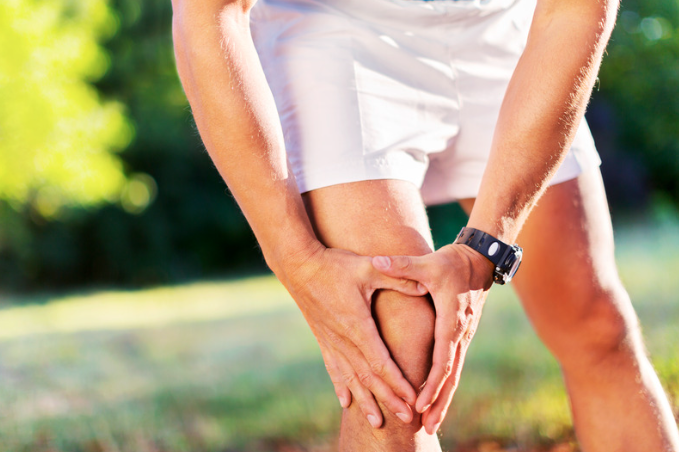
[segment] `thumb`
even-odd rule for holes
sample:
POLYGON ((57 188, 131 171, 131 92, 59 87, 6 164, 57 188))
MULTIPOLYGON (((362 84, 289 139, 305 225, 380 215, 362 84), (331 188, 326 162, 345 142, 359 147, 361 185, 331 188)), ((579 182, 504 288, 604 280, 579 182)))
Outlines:
POLYGON ((420 257, 406 256, 377 256, 372 259, 373 267, 380 272, 388 276, 395 278, 399 278, 413 280, 422 282, 427 276, 426 265, 420 257))

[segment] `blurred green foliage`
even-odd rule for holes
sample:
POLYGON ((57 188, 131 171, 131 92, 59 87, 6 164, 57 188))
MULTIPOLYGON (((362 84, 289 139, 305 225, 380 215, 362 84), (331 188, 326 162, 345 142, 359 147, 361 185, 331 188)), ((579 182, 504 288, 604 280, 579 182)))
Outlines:
MULTIPOLYGON (((203 148, 175 70, 171 36, 171 3, 164 0, 110 0, 105 19, 88 22, 79 33, 85 35, 89 27, 100 30, 87 38, 89 46, 96 49, 97 40, 105 39, 106 54, 97 50, 98 72, 82 73, 76 84, 95 98, 97 92, 111 106, 125 105, 128 121, 120 132, 129 142, 131 129, 136 131, 131 142, 117 157, 118 178, 118 190, 98 197, 111 202, 95 210, 83 199, 76 199, 55 218, 43 215, 34 203, 18 203, 9 197, 0 195, 0 287, 15 290, 37 290, 79 284, 154 284, 167 281, 219 275, 228 270, 241 272, 265 268, 258 255, 254 238, 203 148)), ((70 19, 78 30, 76 18, 96 1, 57 0, 48 3, 61 11, 72 11, 57 21, 63 27, 70 26, 70 19)), ((101 135, 96 122, 83 117, 70 120, 90 133, 101 135)), ((88 66, 88 53, 75 50, 73 59, 83 58, 73 65, 88 66)), ((70 146, 72 158, 78 159, 78 141, 64 139, 64 147, 70 146)), ((33 124, 30 117, 25 117, 22 125, 30 134, 33 124)), ((30 9, 33 1, 15 0, 23 9, 30 9)), ((46 43, 53 39, 50 29, 43 29, 43 39, 46 43)), ((61 181, 51 180, 47 185, 50 189, 62 187, 61 181)), ((11 79, 17 86, 25 83, 23 77, 16 76, 11 79)), ((0 124, 12 114, 1 111, 0 124)), ((17 15, 8 15, 6 20, 17 21, 17 15)), ((109 142, 109 150, 120 144, 109 142)), ((43 147, 49 156, 54 152, 43 147)))
POLYGON ((62 206, 115 200, 124 184, 121 161, 110 151, 122 149, 130 143, 132 130, 123 113, 123 105, 115 102, 102 102, 96 90, 86 82, 100 78, 108 70, 109 60, 98 44, 99 39, 112 36, 117 28, 112 13, 104 0, 44 2, 29 0, 5 0, 0 5, 0 137, 0 197, 15 204, 30 203, 44 217, 50 218, 57 215, 62 206))
POLYGON ((637 165, 644 169, 647 184, 656 197, 671 200, 675 205, 679 204, 679 3, 675 0, 624 0, 620 14, 600 72, 600 93, 595 93, 595 97, 601 98, 613 108, 614 145, 616 149, 632 156, 637 165))
MULTIPOLYGON (((56 0, 4 0, 0 6, 0 244, 0 286, 6 290, 42 290, 79 284, 121 284, 142 285, 265 269, 253 235, 204 150, 176 74, 171 39, 171 3, 165 0, 56 0)), ((679 69, 679 3, 675 0, 626 0, 606 57, 588 117, 604 161, 603 169, 613 204, 629 208, 631 195, 637 196, 636 208, 657 197, 666 205, 679 203, 679 69)), ((429 213, 440 245, 454 236, 462 219, 458 208, 435 208, 429 213)))

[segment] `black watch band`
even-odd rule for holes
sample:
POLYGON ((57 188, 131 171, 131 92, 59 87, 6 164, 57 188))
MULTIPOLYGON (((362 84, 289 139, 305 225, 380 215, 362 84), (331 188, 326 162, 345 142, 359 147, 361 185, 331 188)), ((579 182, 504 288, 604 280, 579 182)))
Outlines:
POLYGON ((500 263, 507 250, 510 246, 492 236, 491 235, 476 229, 467 227, 463 227, 454 243, 460 244, 464 244, 481 253, 497 267, 500 263))
POLYGON ((463 227, 454 243, 466 245, 480 253, 494 264, 495 268, 493 274, 494 283, 503 284, 508 283, 512 279, 519 267, 522 259, 522 249, 517 245, 509 245, 490 235, 482 231, 473 228, 463 227))

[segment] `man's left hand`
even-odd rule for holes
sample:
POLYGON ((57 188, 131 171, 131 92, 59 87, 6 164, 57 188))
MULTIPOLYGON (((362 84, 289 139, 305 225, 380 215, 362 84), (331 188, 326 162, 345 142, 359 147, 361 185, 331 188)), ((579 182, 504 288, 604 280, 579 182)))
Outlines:
POLYGON ((432 296, 436 312, 435 330, 434 334, 435 342, 431 369, 423 389, 419 395, 415 407, 418 412, 423 413, 422 423, 429 434, 435 433, 446 415, 448 408, 459 382, 466 352, 478 325, 487 292, 492 284, 493 264, 480 254, 465 245, 453 244, 444 247, 434 253, 419 257, 410 256, 374 257, 372 262, 375 268, 386 275, 396 278, 403 278, 417 281, 424 286, 432 296))

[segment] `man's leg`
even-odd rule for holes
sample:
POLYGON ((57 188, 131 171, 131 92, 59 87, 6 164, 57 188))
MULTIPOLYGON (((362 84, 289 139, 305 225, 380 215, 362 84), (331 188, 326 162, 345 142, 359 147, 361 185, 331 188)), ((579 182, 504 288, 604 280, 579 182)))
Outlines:
POLYGON ((618 277, 614 257, 613 236, 608 209, 599 171, 590 171, 571 181, 550 187, 533 211, 517 242, 524 248, 524 260, 515 280, 515 286, 528 316, 540 337, 560 363, 569 395, 575 428, 583 450, 589 452, 637 451, 642 452, 679 451, 679 439, 671 410, 660 384, 645 354, 635 312, 618 277))
MULTIPOLYGON (((409 182, 394 180, 377 180, 338 185, 312 191, 303 196, 318 237, 328 247, 341 248, 363 255, 422 255, 432 251, 432 243, 428 222, 418 189, 409 182)), ((389 291, 383 291, 377 294, 373 302, 373 312, 381 334, 393 357, 407 378, 416 389, 423 384, 430 369, 433 343, 434 309, 428 297, 411 297, 389 291)), ((340 436, 340 450, 348 452, 394 451, 403 452, 413 451, 432 452, 441 450, 436 435, 427 435, 420 423, 417 412, 411 424, 405 424, 382 406, 384 422, 380 429, 372 429, 354 398, 350 407, 343 412, 340 436)))

